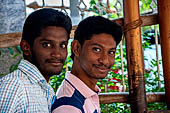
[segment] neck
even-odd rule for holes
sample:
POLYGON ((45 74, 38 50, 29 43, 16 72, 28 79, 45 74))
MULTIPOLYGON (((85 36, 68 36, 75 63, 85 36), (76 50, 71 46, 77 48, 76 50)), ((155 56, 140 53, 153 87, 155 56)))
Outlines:
POLYGON ((50 77, 48 76, 44 76, 44 77, 48 84, 50 77))
POLYGON ((36 67, 40 72, 47 82, 48 82, 50 78, 47 73, 43 73, 40 69, 41 68, 37 68, 39 67, 35 64, 37 63, 32 61, 35 61, 30 58, 28 58, 24 57, 24 59, 28 61, 35 66, 36 66, 36 67))
POLYGON ((83 72, 83 70, 79 64, 79 63, 74 60, 74 62, 72 68, 71 73, 77 77, 87 85, 91 90, 95 91, 96 83, 97 83, 97 79, 92 78, 89 76, 88 75, 84 70, 83 72))

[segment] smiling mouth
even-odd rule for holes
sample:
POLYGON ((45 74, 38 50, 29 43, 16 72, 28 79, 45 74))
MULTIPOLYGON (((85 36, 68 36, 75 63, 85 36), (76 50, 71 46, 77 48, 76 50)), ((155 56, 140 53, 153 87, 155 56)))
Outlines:
POLYGON ((64 62, 64 60, 60 59, 56 60, 58 59, 47 59, 46 62, 47 63, 55 67, 62 66, 63 66, 64 62))
POLYGON ((59 62, 49 62, 51 65, 56 66, 60 66, 64 64, 60 62, 59 62))
POLYGON ((108 69, 106 69, 98 68, 98 71, 102 73, 107 73, 108 71, 108 69))
POLYGON ((110 70, 108 68, 99 66, 95 66, 100 73, 106 73, 110 70))

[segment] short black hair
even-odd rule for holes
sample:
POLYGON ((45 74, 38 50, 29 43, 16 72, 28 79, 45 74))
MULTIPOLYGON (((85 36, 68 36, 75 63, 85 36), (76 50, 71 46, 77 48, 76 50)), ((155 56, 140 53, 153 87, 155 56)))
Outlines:
POLYGON ((64 14, 64 13, 54 9, 48 8, 42 8, 44 9, 40 9, 35 11, 28 16, 25 22, 23 29, 22 36, 22 40, 24 40, 28 42, 31 46, 33 46, 34 40, 41 35, 42 30, 47 27, 50 26, 62 27, 67 31, 68 39, 69 39, 72 27, 71 18, 70 20, 69 16, 64 14))
MULTIPOLYGON (((104 33, 112 35, 115 41, 116 41, 116 45, 118 45, 122 38, 122 30, 121 26, 110 20, 101 16, 92 16, 88 17, 80 22, 75 32, 74 40, 78 40, 78 41, 82 47, 83 43, 87 40, 90 40, 91 39, 93 35, 98 34, 104 33)), ((72 52, 71 58, 73 59, 74 57, 74 53, 72 52)))

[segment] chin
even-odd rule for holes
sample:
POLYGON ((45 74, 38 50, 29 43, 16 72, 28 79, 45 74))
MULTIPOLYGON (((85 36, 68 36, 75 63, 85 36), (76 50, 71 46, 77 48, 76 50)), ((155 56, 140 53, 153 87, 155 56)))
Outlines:
POLYGON ((52 73, 54 74, 52 75, 58 75, 63 71, 56 71, 52 73))
POLYGON ((55 69, 56 70, 52 69, 54 70, 49 69, 51 70, 44 70, 44 74, 50 77, 54 75, 58 75, 63 71, 59 71, 55 69))
POLYGON ((100 75, 99 74, 98 79, 105 79, 103 78, 107 77, 107 73, 106 75, 100 75))
POLYGON ((104 77, 100 77, 97 79, 103 79, 107 76, 102 76, 104 77))
POLYGON ((58 67, 55 67, 53 66, 49 68, 49 72, 60 74, 62 71, 63 67, 62 66, 58 67))
POLYGON ((92 76, 96 79, 103 79, 108 75, 102 75, 99 74, 92 76))

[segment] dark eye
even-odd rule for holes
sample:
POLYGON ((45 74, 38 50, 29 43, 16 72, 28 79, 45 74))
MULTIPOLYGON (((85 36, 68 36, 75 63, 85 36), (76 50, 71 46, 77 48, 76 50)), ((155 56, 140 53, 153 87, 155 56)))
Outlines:
POLYGON ((64 43, 59 46, 64 49, 67 47, 67 44, 64 44, 64 43))
POLYGON ((51 47, 51 44, 47 42, 43 42, 42 45, 44 48, 51 47))
POLYGON ((111 55, 115 55, 115 51, 109 51, 108 53, 111 55))
POLYGON ((94 48, 92 49, 96 52, 100 52, 102 50, 99 48, 94 48))

